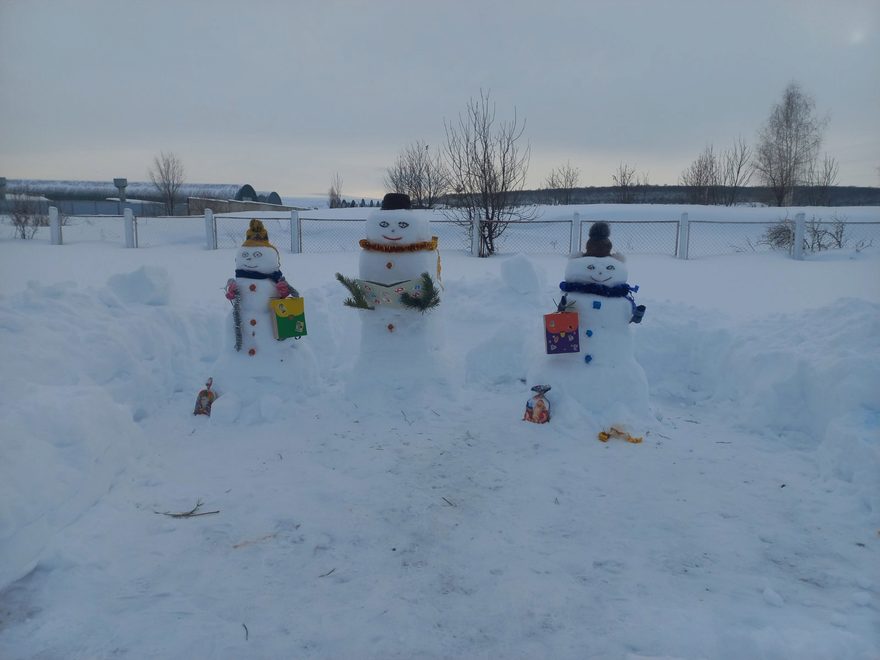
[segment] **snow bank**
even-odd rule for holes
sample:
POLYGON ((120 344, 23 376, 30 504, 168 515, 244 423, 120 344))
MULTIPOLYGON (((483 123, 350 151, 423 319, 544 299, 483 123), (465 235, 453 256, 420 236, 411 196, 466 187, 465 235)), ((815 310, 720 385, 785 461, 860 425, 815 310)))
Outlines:
POLYGON ((128 462, 142 451, 146 440, 141 436, 138 422, 165 405, 173 392, 193 388, 193 374, 204 371, 199 362, 216 355, 220 344, 213 319, 199 316, 184 317, 169 310, 169 274, 162 268, 142 268, 133 272, 113 275, 103 289, 82 289, 72 282, 47 286, 31 282, 25 292, 0 299, 0 363, 8 376, 0 381, 0 436, 3 440, 0 472, 0 589, 32 569, 43 547, 57 530, 71 523, 105 494, 128 462))

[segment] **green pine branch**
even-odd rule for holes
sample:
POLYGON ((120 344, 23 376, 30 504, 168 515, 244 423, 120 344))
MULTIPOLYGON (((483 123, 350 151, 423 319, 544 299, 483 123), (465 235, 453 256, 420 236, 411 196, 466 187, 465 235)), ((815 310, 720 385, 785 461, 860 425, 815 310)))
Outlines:
POLYGON ((340 274, 340 273, 335 274, 337 280, 346 287, 351 296, 344 301, 344 305, 360 309, 372 310, 375 308, 369 305, 361 289, 355 281, 340 274))
POLYGON ((421 275, 422 287, 422 294, 417 297, 405 291, 401 296, 400 300, 403 305, 408 308, 417 310, 423 313, 438 306, 440 302, 439 292, 435 286, 433 280, 429 274, 426 272, 421 275))

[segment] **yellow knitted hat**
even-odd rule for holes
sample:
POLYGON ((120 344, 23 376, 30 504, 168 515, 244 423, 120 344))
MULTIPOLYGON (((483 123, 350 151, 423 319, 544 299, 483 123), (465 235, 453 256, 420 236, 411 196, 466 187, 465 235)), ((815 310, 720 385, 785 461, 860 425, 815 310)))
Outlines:
POLYGON ((250 247, 259 246, 269 247, 277 251, 277 248, 268 241, 268 233, 262 222, 257 219, 252 219, 246 233, 246 239, 242 245, 250 247))

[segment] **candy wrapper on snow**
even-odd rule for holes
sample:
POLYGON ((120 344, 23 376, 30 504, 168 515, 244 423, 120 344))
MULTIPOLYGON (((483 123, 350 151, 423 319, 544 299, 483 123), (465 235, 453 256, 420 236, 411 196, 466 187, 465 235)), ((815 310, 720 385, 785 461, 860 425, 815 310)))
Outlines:
POLYGON ((201 415, 210 416, 211 412, 211 407, 214 401, 217 397, 216 393, 212 390, 213 379, 209 378, 206 383, 205 389, 201 390, 198 395, 193 413, 195 415, 201 415))
POLYGON ((550 404, 544 395, 552 388, 548 385, 536 385, 530 389, 536 394, 527 401, 525 412, 522 420, 540 424, 546 423, 550 421, 550 404))

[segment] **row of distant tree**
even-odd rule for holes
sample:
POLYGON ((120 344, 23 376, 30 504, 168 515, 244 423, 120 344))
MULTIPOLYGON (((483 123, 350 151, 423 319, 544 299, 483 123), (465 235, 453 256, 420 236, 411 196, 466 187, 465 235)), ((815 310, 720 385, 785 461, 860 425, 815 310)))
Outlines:
MULTIPOLYGON (((494 242, 510 221, 528 219, 531 212, 525 204, 535 199, 534 191, 524 191, 531 149, 523 138, 524 126, 514 110, 512 119, 499 122, 489 93, 481 91, 479 97, 472 98, 456 121, 444 122, 446 142, 436 149, 419 140, 403 148, 385 174, 385 189, 408 194, 416 208, 431 208, 441 204, 464 224, 480 218, 480 255, 485 256, 494 253, 494 242)), ((740 135, 731 145, 718 151, 711 142, 679 176, 680 189, 688 203, 732 205, 743 201, 743 191, 760 189, 770 203, 780 206, 792 204, 796 192, 800 202, 812 205, 830 204, 830 191, 837 183, 839 167, 836 159, 820 150, 829 119, 817 115, 814 99, 795 82, 788 84, 779 102, 775 104, 752 145, 740 135)), ((580 170, 568 162, 551 170, 539 192, 545 203, 573 204, 580 186, 580 170)), ((639 172, 630 163, 621 162, 611 176, 614 203, 633 203, 644 201, 651 187, 647 172, 639 172)), ((329 191, 330 206, 341 206, 341 177, 336 173, 329 191)))

